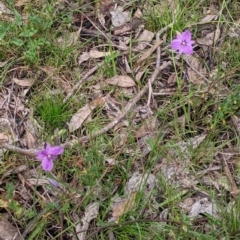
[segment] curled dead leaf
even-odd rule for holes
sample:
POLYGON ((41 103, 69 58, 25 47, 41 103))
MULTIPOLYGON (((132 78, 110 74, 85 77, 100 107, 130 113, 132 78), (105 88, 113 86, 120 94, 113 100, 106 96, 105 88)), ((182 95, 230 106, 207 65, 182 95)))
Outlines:
POLYGON ((116 76, 115 76, 106 80, 106 81, 108 84, 117 86, 122 87, 132 87, 136 86, 136 84, 131 77, 130 77, 126 75, 118 75, 116 76))
POLYGON ((22 87, 28 87, 32 86, 33 82, 34 83, 33 79, 21 79, 13 78, 13 80, 12 78, 13 82, 22 87))

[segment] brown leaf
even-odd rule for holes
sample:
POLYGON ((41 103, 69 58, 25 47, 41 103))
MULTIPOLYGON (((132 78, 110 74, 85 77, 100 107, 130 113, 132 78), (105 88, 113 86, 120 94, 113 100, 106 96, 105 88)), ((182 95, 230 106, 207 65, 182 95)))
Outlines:
POLYGON ((10 14, 10 15, 14 13, 8 9, 1 1, 0 3, 0 15, 5 14, 10 14))
POLYGON ((79 41, 79 36, 80 32, 79 30, 75 32, 69 32, 63 33, 63 35, 58 38, 57 37, 56 44, 59 46, 69 47, 73 45, 76 45, 79 41))
POLYGON ((200 24, 207 22, 214 21, 212 20, 217 20, 218 16, 217 14, 209 14, 205 16, 200 22, 200 24))
POLYGON ((184 57, 184 58, 188 63, 190 67, 188 68, 188 72, 187 72, 189 79, 190 82, 197 85, 204 84, 205 82, 204 76, 206 75, 206 69, 204 65, 195 57, 191 55, 187 56, 184 57))
POLYGON ((96 50, 90 50, 89 54, 90 58, 99 58, 111 55, 115 53, 114 51, 112 52, 103 52, 96 50))
POLYGON ((140 62, 146 59, 156 50, 159 45, 162 45, 160 44, 164 41, 162 40, 158 40, 160 41, 156 41, 155 43, 151 48, 144 52, 139 60, 139 62, 140 62))
POLYGON ((129 11, 123 11, 123 7, 119 6, 117 7, 112 11, 110 13, 112 17, 111 18, 112 24, 114 27, 118 27, 121 26, 126 23, 131 21, 131 16, 129 11))
POLYGON ((16 227, 14 227, 2 214, 0 217, 0 240, 5 240, 12 239, 19 240, 23 239, 17 234, 19 233, 16 227))
POLYGON ((4 67, 8 62, 9 61, 2 61, 4 62, 0 62, 0 68, 4 67))
POLYGON ((205 35, 204 37, 200 38, 197 39, 197 43, 200 44, 208 46, 210 46, 217 42, 217 41, 219 38, 221 34, 220 28, 218 27, 217 26, 216 30, 205 35))
POLYGON ((79 223, 77 223, 75 228, 77 233, 78 240, 85 240, 86 238, 86 234, 89 227, 90 222, 98 216, 99 212, 99 203, 95 202, 91 202, 93 203, 88 204, 85 210, 85 212, 83 218, 82 217, 81 221, 76 221, 79 223))
POLYGON ((133 208, 135 203, 136 193, 132 193, 127 199, 124 199, 119 203, 115 206, 114 206, 112 210, 113 212, 112 211, 112 216, 117 219, 123 214, 126 212, 127 212, 133 208))
POLYGON ((150 31, 146 30, 144 30, 137 40, 138 41, 137 48, 136 46, 135 50, 140 51, 141 51, 145 48, 146 48, 149 42, 151 42, 154 36, 154 33, 150 31))
POLYGON ((115 53, 115 51, 109 52, 103 52, 96 50, 90 50, 90 52, 84 52, 79 56, 78 61, 79 66, 81 63, 86 61, 90 59, 91 58, 92 58, 96 59, 104 57, 109 56, 115 53))
POLYGON ((108 84, 117 86, 122 87, 131 87, 136 86, 136 85, 132 78, 126 75, 119 75, 115 76, 106 80, 106 81, 108 84))
POLYGON ((95 108, 103 105, 106 99, 106 97, 100 97, 102 98, 98 98, 92 101, 91 103, 87 104, 78 110, 72 117, 69 124, 69 131, 72 132, 80 128, 83 123, 90 115, 95 108))
POLYGON ((96 6, 96 10, 99 6, 99 11, 102 13, 108 13, 112 10, 114 9, 114 1, 112 0, 100 0, 97 7, 96 6))
POLYGON ((25 4, 29 2, 29 0, 18 0, 15 4, 16 7, 21 7, 25 5, 25 4))
POLYGON ((136 138, 140 138, 145 136, 146 135, 154 132, 156 127, 156 118, 150 118, 152 119, 147 119, 145 120, 143 125, 136 131, 135 136, 136 138))
POLYGON ((24 87, 28 87, 32 86, 33 82, 34 83, 33 79, 21 79, 13 78, 13 80, 12 78, 13 82, 20 86, 24 87))
POLYGON ((6 142, 10 139, 9 138, 8 134, 4 133, 5 132, 0 132, 0 143, 2 142, 6 142))

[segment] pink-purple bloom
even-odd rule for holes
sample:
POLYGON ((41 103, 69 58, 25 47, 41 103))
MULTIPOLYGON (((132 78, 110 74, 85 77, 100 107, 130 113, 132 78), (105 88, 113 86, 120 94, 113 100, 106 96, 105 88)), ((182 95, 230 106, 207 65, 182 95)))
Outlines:
POLYGON ((45 149, 38 151, 37 155, 37 159, 42 162, 42 166, 43 170, 47 171, 51 171, 53 167, 53 162, 57 157, 57 156, 62 154, 64 151, 64 149, 60 146, 52 146, 48 143, 47 142, 45 149))
POLYGON ((191 32, 189 30, 185 30, 182 34, 178 33, 176 39, 172 40, 171 45, 172 49, 173 49, 179 52, 179 54, 183 53, 189 55, 193 54, 193 48, 192 44, 196 41, 191 40, 191 32))

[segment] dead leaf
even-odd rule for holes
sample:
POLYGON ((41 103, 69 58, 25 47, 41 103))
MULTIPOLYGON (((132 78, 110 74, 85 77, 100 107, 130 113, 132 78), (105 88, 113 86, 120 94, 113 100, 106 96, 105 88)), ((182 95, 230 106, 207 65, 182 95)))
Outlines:
POLYGON ((120 149, 120 147, 124 145, 125 143, 126 145, 126 142, 129 136, 129 132, 126 128, 122 128, 118 130, 115 137, 112 142, 112 143, 114 147, 114 149, 120 149))
POLYGON ((12 240, 12 239, 16 240, 20 240, 23 239, 19 236, 19 232, 16 227, 15 227, 5 218, 3 214, 1 214, 0 219, 0 240, 12 240))
POLYGON ((22 172, 28 169, 29 168, 25 165, 20 165, 20 166, 13 168, 12 168, 7 171, 2 175, 1 180, 2 180, 7 177, 11 175, 12 174, 17 174, 22 172))
POLYGON ((76 228, 75 229, 77 234, 78 240, 85 240, 86 238, 86 234, 89 227, 89 225, 92 220, 97 218, 99 211, 99 203, 95 202, 88 204, 85 210, 85 212, 84 216, 81 220, 80 223, 76 224, 76 228))
POLYGON ((143 17, 143 13, 142 12, 138 7, 134 14, 134 18, 136 18, 141 19, 143 17))
POLYGON ((72 132, 80 128, 83 123, 90 115, 95 108, 103 105, 107 97, 100 97, 102 98, 98 98, 92 101, 91 103, 87 104, 78 110, 72 117, 69 124, 69 131, 72 132))
POLYGON ((21 79, 13 78, 13 80, 12 78, 13 82, 20 86, 24 87, 28 87, 33 86, 31 85, 35 82, 34 81, 33 79, 21 79))
POLYGON ((89 53, 90 58, 100 58, 104 57, 109 56, 115 53, 115 51, 111 52, 102 52, 95 50, 91 50, 89 53))
POLYGON ((143 187, 146 186, 148 191, 151 191, 155 186, 157 182, 157 181, 156 177, 152 174, 146 173, 142 174, 138 172, 134 172, 132 176, 128 181, 126 184, 125 188, 125 192, 128 196, 129 195, 135 192, 143 190, 143 187))
POLYGON ((40 134, 39 133, 42 129, 42 128, 39 124, 35 118, 34 119, 32 108, 29 115, 30 117, 25 123, 25 130, 26 132, 24 137, 25 143, 28 148, 34 148, 38 147, 37 142, 39 145, 39 138, 40 134))
POLYGON ((123 199, 115 206, 113 206, 112 211, 112 217, 116 219, 117 220, 118 220, 120 216, 129 211, 134 207, 136 195, 136 191, 135 193, 132 193, 128 198, 124 199, 123 199))
POLYGON ((123 11, 123 7, 119 6, 117 6, 114 10, 110 12, 111 16, 112 16, 111 18, 112 24, 114 27, 118 27, 126 23, 131 21, 131 19, 130 12, 128 11, 123 11))
POLYGON ((109 119, 113 119, 120 115, 121 113, 121 111, 119 107, 120 104, 114 99, 110 97, 109 97, 106 102, 104 106, 104 110, 105 110, 107 115, 109 119))
POLYGON ((217 14, 209 14, 205 16, 200 22, 200 24, 207 22, 214 21, 212 20, 217 20, 218 16, 217 14))
POLYGON ((207 71, 206 70, 205 66, 195 57, 191 55, 187 56, 184 56, 184 58, 187 62, 189 64, 189 68, 188 69, 187 74, 189 81, 193 83, 194 84, 198 85, 205 84, 206 80, 205 82, 204 76, 205 76, 207 71))
POLYGON ((210 46, 216 43, 219 38, 221 34, 220 28, 218 27, 217 26, 216 30, 205 35, 204 37, 200 38, 197 39, 197 43, 200 44, 208 46, 210 46))
POLYGON ((79 31, 73 32, 69 32, 63 33, 63 35, 59 37, 58 37, 56 41, 57 45, 67 47, 71 47, 69 46, 76 45, 79 41, 79 37, 80 31, 81 29, 77 30, 79 31))
POLYGON ((106 80, 106 81, 108 84, 117 86, 122 87, 132 87, 136 86, 136 84, 131 77, 130 77, 126 75, 118 75, 116 76, 115 76, 106 80))
POLYGON ((142 77, 145 72, 146 71, 140 71, 136 74, 135 78, 138 83, 140 81, 142 77))
POLYGON ((105 25, 106 23, 105 19, 103 14, 99 12, 97 12, 98 21, 99 21, 102 26, 106 29, 105 25))
POLYGON ((148 46, 149 42, 151 42, 154 37, 154 33, 150 31, 146 30, 144 30, 137 40, 138 42, 137 46, 136 46, 135 50, 140 51, 141 51, 148 46))
POLYGON ((197 200, 192 206, 192 208, 189 214, 189 216, 191 219, 196 217, 200 214, 206 213, 214 217, 218 218, 217 210, 217 206, 211 202, 206 198, 204 198, 197 200))
POLYGON ((1 1, 0 3, 0 15, 4 14, 8 14, 12 15, 14 13, 8 9, 1 1))
POLYGON ((0 142, 3 143, 1 142, 6 142, 10 139, 9 138, 8 134, 4 133, 5 132, 0 132, 0 142))
POLYGON ((159 40, 158 42, 157 40, 151 48, 144 52, 139 60, 139 62, 140 62, 146 59, 156 50, 159 45, 162 45, 160 44, 164 41, 163 40, 159 40))
POLYGON ((0 62, 0 68, 4 67, 8 62, 9 61, 2 61, 4 62, 0 62))
POLYGON ((100 9, 98 10, 102 13, 108 13, 113 10, 114 10, 114 0, 99 0, 101 1, 97 1, 99 2, 98 7, 95 7, 100 9))
MULTIPOLYGON (((203 135, 200 135, 190 138, 186 141, 182 141, 178 142, 174 148, 176 149, 179 148, 179 149, 183 155, 183 156, 185 160, 185 164, 188 164, 189 161, 192 153, 191 149, 195 149, 203 142, 207 135, 205 134, 201 134, 203 135)), ((179 155, 179 151, 176 151, 175 154, 176 157, 180 156, 179 155)))
POLYGON ((170 85, 170 86, 175 84, 176 82, 177 77, 176 79, 176 73, 172 73, 169 77, 167 81, 167 84, 170 85))
MULTIPOLYGON (((113 30, 114 35, 122 35, 129 32, 134 30, 138 28, 142 23, 142 20, 140 19, 136 19, 130 22, 128 22, 118 27, 115 27, 113 30)), ((130 38, 128 37, 124 37, 124 40, 125 44, 128 44, 130 40, 130 38)))
POLYGON ((25 5, 25 4, 29 2, 29 0, 18 0, 15 4, 16 7, 21 7, 25 5))
POLYGON ((84 52, 79 56, 78 61, 78 63, 79 65, 84 62, 88 60, 90 57, 88 52, 84 52))
POLYGON ((144 124, 135 132, 135 136, 136 138, 140 138, 146 135, 155 131, 156 125, 156 118, 147 118, 144 122, 144 124))
POLYGON ((100 58, 112 55, 113 54, 115 54, 115 51, 109 52, 101 52, 97 50, 92 50, 89 52, 84 52, 79 56, 78 61, 79 66, 81 63, 86 61, 90 59, 91 58, 97 59, 100 58))
POLYGON ((155 140, 153 141, 157 140, 154 138, 156 138, 153 133, 149 133, 142 137, 137 141, 137 144, 141 152, 141 156, 144 158, 151 152, 151 148, 148 143, 149 143, 150 140, 155 140))

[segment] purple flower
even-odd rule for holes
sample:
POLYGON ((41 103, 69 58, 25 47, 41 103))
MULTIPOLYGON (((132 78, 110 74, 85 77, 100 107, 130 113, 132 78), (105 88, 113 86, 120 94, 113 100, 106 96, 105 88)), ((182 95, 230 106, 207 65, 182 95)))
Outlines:
POLYGON ((193 49, 192 44, 196 41, 191 40, 191 32, 187 30, 182 33, 183 34, 177 33, 176 39, 172 40, 171 45, 172 49, 179 51, 179 54, 183 53, 188 55, 193 54, 193 49))
POLYGON ((58 146, 51 146, 48 142, 45 148, 45 149, 38 151, 37 155, 37 159, 41 161, 42 161, 42 166, 43 170, 47 171, 51 171, 53 167, 53 162, 57 157, 57 156, 62 154, 64 151, 64 149, 62 147, 58 146))

